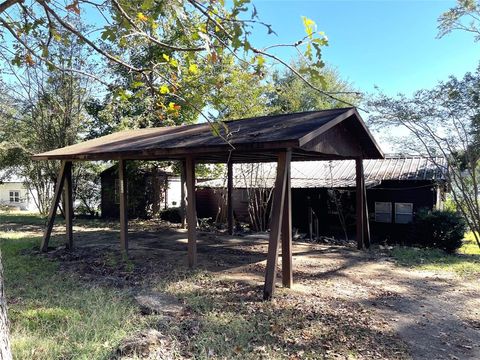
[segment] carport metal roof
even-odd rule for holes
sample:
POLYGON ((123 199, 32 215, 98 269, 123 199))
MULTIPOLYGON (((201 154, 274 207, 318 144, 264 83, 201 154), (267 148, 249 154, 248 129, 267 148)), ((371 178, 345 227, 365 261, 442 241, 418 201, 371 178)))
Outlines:
POLYGON ((34 155, 32 159, 43 160, 112 160, 121 159, 128 160, 143 159, 168 160, 183 159, 187 156, 194 156, 196 161, 205 162, 226 162, 229 158, 235 162, 257 162, 276 161, 278 150, 289 148, 292 152, 292 161, 305 160, 361 158, 377 159, 383 158, 383 154, 355 108, 337 109, 258 117, 225 122, 225 127, 219 125, 220 136, 213 133, 211 125, 207 123, 180 126, 142 129, 121 131, 116 133, 62 148, 34 155))

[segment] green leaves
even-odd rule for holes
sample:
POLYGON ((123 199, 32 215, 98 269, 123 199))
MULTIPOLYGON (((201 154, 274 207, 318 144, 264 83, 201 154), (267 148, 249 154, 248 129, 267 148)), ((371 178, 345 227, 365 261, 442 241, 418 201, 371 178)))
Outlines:
POLYGON ((101 34, 101 39, 104 40, 108 40, 114 42, 117 38, 117 34, 114 27, 112 26, 106 26, 101 34))

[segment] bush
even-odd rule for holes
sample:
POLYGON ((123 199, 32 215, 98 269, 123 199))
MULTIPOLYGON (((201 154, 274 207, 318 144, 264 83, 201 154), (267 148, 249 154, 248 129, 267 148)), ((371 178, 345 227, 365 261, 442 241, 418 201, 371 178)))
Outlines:
POLYGON ((449 211, 443 211, 435 210, 433 211, 421 211, 417 214, 415 222, 416 241, 420 246, 427 247, 431 247, 441 249, 449 253, 453 253, 462 246, 462 241, 467 228, 465 222, 461 216, 457 213, 449 211))
POLYGON ((181 223, 182 219, 181 213, 181 209, 178 207, 172 207, 161 211, 160 215, 160 219, 171 222, 172 223, 181 223))

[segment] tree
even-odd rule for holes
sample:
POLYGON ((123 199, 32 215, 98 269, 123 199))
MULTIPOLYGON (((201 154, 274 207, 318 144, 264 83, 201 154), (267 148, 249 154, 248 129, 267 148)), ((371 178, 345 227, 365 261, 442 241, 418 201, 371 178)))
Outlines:
MULTIPOLYGON (((59 166, 59 162, 37 162, 30 159, 33 154, 73 144, 78 141, 80 133, 85 132, 88 122, 84 108, 85 100, 90 96, 91 84, 91 79, 79 76, 76 72, 59 71, 54 68, 39 63, 32 64, 24 69, 19 69, 12 65, 8 67, 10 80, 4 87, 8 95, 7 104, 12 111, 4 112, 0 118, 0 124, 3 131, 0 135, 0 167, 9 169, 24 178, 27 189, 38 196, 33 197, 39 210, 43 214, 47 214, 59 166)), ((86 68, 85 56, 82 44, 76 41, 69 41, 50 49, 60 63, 80 69, 86 68)), ((84 164, 76 167, 77 172, 84 164)))
MULTIPOLYGON (((189 100, 190 89, 177 81, 178 77, 193 71, 201 75, 208 71, 208 67, 229 56, 234 56, 237 62, 247 64, 254 73, 262 68, 266 60, 271 60, 289 68, 309 86, 320 92, 325 92, 313 84, 302 74, 272 52, 277 46, 297 48, 309 62, 308 73, 312 76, 320 76, 319 71, 323 66, 321 59, 321 48, 329 42, 324 34, 317 31, 315 23, 311 19, 303 18, 306 35, 296 43, 272 45, 265 49, 256 48, 250 41, 250 34, 261 26, 270 34, 274 32, 270 25, 264 23, 259 19, 255 6, 249 4, 249 0, 236 0, 228 4, 223 0, 205 2, 201 0, 176 0, 159 2, 147 0, 96 2, 88 0, 74 0, 65 6, 62 2, 41 0, 33 1, 27 5, 21 0, 5 0, 0 5, 0 26, 3 30, 3 38, 7 40, 3 46, 4 52, 12 53, 12 61, 18 65, 29 65, 36 62, 42 62, 62 70, 74 71, 85 76, 89 76, 106 85, 117 85, 108 77, 99 77, 94 73, 61 64, 51 57, 50 48, 64 41, 62 33, 67 32, 86 46, 109 67, 120 66, 133 77, 138 88, 172 98, 164 112, 176 111, 179 107, 192 106, 189 100), (87 32, 70 20, 72 15, 78 17, 80 23, 86 23, 87 32), (151 54, 150 61, 145 61, 145 54, 151 54), (30 36, 30 40, 25 42, 24 35, 30 36)), ((213 120, 202 112, 202 108, 195 108, 206 120, 213 120)), ((119 94, 128 95, 122 88, 116 88, 119 94)))
POLYGON ((282 72, 276 71, 272 77, 272 90, 269 95, 269 106, 271 113, 299 112, 334 108, 358 105, 361 100, 361 93, 353 89, 352 85, 342 79, 337 71, 331 68, 326 67, 321 70, 321 77, 313 77, 307 73, 308 65, 309 64, 302 60, 295 63, 291 66, 297 68, 301 72, 306 74, 307 79, 317 87, 322 89, 326 93, 319 93, 308 86, 289 69, 282 72))
POLYGON ((480 2, 475 0, 457 0, 457 4, 441 15, 438 20, 438 28, 439 30, 438 37, 442 37, 455 30, 462 30, 473 34, 475 41, 480 41, 480 2))
POLYGON ((438 170, 445 173, 452 188, 451 192, 456 206, 473 232, 477 243, 480 248, 480 66, 474 73, 467 73, 461 80, 452 76, 448 81, 440 83, 432 89, 418 91, 410 98, 402 95, 396 98, 392 98, 381 94, 368 103, 372 113, 369 119, 370 126, 385 130, 395 130, 394 134, 398 134, 398 128, 408 132, 404 137, 394 136, 394 140, 402 152, 409 151, 415 153, 423 150, 437 166, 438 170), (443 156, 447 161, 446 167, 436 162, 436 156, 443 156))

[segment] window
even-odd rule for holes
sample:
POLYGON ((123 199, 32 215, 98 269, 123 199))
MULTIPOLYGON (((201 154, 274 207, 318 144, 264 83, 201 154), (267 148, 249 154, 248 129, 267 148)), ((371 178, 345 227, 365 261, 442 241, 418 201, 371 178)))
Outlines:
POLYGON ((413 219, 413 204, 411 203, 395 203, 395 223, 404 224, 411 223, 413 219))
POLYGON ((20 202, 20 191, 16 191, 14 190, 9 192, 9 199, 11 203, 16 203, 20 202))
POLYGON ((390 223, 392 218, 392 204, 389 202, 375 202, 375 221, 377 222, 390 223))

